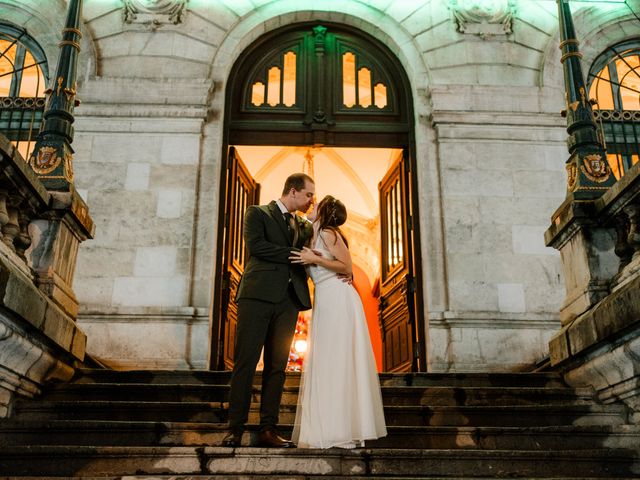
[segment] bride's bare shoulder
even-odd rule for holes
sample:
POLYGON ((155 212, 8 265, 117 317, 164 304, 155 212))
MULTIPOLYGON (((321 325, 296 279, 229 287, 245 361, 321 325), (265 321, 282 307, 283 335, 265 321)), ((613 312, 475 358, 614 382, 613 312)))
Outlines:
POLYGON ((335 231, 330 229, 322 229, 320 233, 322 238, 326 241, 330 241, 333 242, 337 239, 337 235, 335 231))

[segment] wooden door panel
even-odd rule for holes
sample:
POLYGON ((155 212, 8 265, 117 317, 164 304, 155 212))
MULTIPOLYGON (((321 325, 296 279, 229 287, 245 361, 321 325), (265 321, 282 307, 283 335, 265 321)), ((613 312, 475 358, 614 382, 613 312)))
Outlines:
POLYGON ((237 326, 237 306, 234 300, 244 268, 246 257, 246 250, 243 238, 243 218, 247 207, 257 203, 259 199, 259 187, 242 161, 235 148, 231 147, 229 151, 228 164, 227 199, 225 206, 225 222, 224 255, 222 272, 223 276, 220 309, 222 360, 220 367, 227 369, 232 369, 235 350, 235 342, 237 326))
POLYGON ((410 237, 411 233, 410 185, 408 178, 408 160, 404 155, 395 162, 379 185, 381 220, 381 234, 382 270, 381 274, 379 319, 382 332, 384 367, 385 371, 408 371, 418 368, 414 363, 414 346, 419 340, 417 336, 415 306, 413 293, 412 244, 410 237))

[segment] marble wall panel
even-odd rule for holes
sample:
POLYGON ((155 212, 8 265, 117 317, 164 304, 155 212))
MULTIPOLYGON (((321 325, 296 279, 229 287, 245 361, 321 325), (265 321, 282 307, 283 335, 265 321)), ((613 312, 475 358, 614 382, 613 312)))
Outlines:
POLYGON ((150 276, 119 277, 115 278, 111 303, 113 305, 132 306, 178 306, 185 305, 187 300, 188 286, 188 279, 183 275, 173 275, 169 277, 148 277, 150 276))
POLYGON ((205 312, 170 310, 160 312, 157 308, 148 310, 131 308, 114 312, 109 317, 102 314, 86 313, 81 315, 78 322, 88 334, 88 350, 105 364, 118 369, 148 368, 155 369, 204 369, 208 350, 208 321, 205 312))

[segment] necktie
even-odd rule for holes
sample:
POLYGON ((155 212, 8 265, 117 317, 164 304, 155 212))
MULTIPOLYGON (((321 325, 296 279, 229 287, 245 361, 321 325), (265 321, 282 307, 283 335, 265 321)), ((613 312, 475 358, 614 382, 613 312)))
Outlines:
POLYGON ((298 237, 297 223, 294 217, 291 213, 288 212, 284 214, 287 221, 290 238, 292 245, 296 244, 298 237))

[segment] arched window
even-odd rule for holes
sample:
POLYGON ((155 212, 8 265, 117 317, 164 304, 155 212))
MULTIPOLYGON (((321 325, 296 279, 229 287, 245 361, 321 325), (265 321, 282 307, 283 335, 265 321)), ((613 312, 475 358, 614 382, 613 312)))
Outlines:
POLYGON ((613 172, 618 180, 633 165, 639 161, 640 125, 640 38, 609 47, 596 58, 590 70, 588 79, 589 97, 597 102, 594 106, 594 116, 601 126, 608 159, 613 172))
POLYGON ((34 145, 34 141, 41 124, 45 101, 45 92, 48 81, 47 74, 48 70, 46 57, 44 51, 33 38, 29 36, 24 29, 8 24, 0 23, 0 132, 9 138, 22 154, 23 158, 27 159, 34 145))
POLYGON ((231 111, 229 116, 230 144, 268 143, 278 141, 280 145, 324 145, 349 146, 362 142, 363 134, 370 135, 366 142, 371 146, 397 145, 409 129, 410 104, 409 99, 410 87, 398 73, 402 67, 386 46, 355 30, 328 22, 320 25, 313 22, 287 26, 262 37, 251 45, 245 58, 235 66, 229 78, 231 111))

